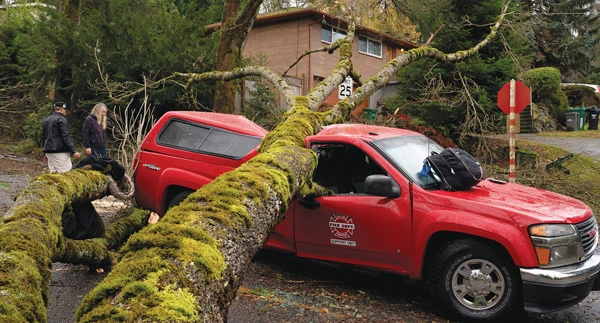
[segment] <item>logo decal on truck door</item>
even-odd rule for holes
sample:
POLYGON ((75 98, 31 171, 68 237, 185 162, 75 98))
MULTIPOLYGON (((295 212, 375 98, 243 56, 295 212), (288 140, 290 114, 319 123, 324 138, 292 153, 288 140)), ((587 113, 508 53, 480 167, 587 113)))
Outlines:
POLYGON ((335 214, 330 217, 329 223, 329 227, 332 233, 337 237, 346 239, 353 235, 355 228, 352 218, 346 215, 339 215, 335 214))

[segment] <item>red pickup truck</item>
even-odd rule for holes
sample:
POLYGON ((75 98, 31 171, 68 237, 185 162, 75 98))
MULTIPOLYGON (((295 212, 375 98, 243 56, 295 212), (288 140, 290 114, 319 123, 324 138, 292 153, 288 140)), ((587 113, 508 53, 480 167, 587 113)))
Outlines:
MULTIPOLYGON (((355 265, 427 281, 437 304, 459 318, 474 319, 493 319, 523 310, 542 313, 560 310, 576 304, 588 296, 591 290, 600 290, 600 257, 597 220, 591 209, 578 200, 548 191, 486 178, 467 191, 449 191, 440 189, 435 176, 419 177, 425 157, 442 150, 440 146, 421 134, 401 129, 358 124, 340 124, 326 127, 316 135, 306 138, 306 145, 318 155, 318 165, 313 175, 315 182, 332 191, 334 195, 293 200, 284 219, 276 228, 264 247, 290 252, 302 257, 355 265)), ((202 112, 168 112, 155 124, 146 137, 136 158, 135 199, 137 205, 160 214, 224 172, 234 169, 257 154, 257 148, 267 131, 242 116, 202 112)))

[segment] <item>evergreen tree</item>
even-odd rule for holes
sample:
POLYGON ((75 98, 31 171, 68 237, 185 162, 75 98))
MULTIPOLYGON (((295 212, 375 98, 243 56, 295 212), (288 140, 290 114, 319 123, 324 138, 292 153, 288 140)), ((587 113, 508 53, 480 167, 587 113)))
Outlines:
MULTIPOLYGON (((111 81, 126 84, 133 82, 140 83, 163 78, 177 71, 200 72, 213 69, 215 65, 215 51, 218 38, 205 36, 204 27, 219 20, 222 3, 217 0, 196 1, 172 0, 145 1, 141 0, 83 1, 70 1, 63 7, 64 2, 49 0, 46 6, 33 6, 10 8, 4 15, 9 18, 17 11, 29 12, 23 17, 35 17, 16 25, 6 19, 0 22, 0 38, 4 41, 0 51, 0 63, 4 67, 2 71, 12 71, 13 85, 20 81, 34 80, 43 86, 48 86, 46 94, 54 91, 54 97, 68 102, 74 106, 81 106, 99 100, 109 100, 109 95, 98 91, 93 85, 106 77, 111 81)), ((200 107, 209 105, 213 90, 210 84, 194 85, 195 96, 192 101, 181 101, 183 91, 179 85, 167 83, 158 88, 149 89, 148 94, 152 105, 157 107, 158 114, 171 109, 186 109, 192 104, 200 107)), ((129 97, 118 103, 124 106, 129 103, 129 97)))
MULTIPOLYGON (((28 131, 19 127, 15 127, 23 122, 29 114, 36 113, 47 104, 48 87, 54 80, 53 71, 57 63, 52 41, 43 31, 45 22, 50 18, 45 14, 36 14, 32 7, 8 7, 0 13, 0 115, 4 116, 0 119, 0 136, 7 138, 22 139, 28 131)), ((39 123, 35 124, 39 129, 39 123)))
MULTIPOLYGON (((216 43, 212 37, 205 37, 204 26, 214 22, 218 14, 217 1, 203 3, 204 7, 198 7, 196 2, 168 1, 112 0, 114 1, 99 1, 85 8, 81 18, 81 34, 75 35, 81 44, 80 50, 86 53, 84 65, 74 73, 85 75, 80 79, 90 82, 100 78, 94 60, 97 55, 105 72, 114 81, 143 83, 146 79, 159 79, 169 76, 175 71, 185 70, 192 71, 204 71, 213 69, 215 62, 214 50, 216 43)), ((179 102, 180 86, 172 84, 165 85, 148 93, 152 104, 160 108, 159 115, 163 111, 185 108, 191 102, 179 102)), ((195 89, 200 93, 212 93, 211 88, 206 85, 201 85, 195 89)), ((200 106, 206 106, 210 101, 194 101, 200 106)))
MULTIPOLYGON (((416 121, 433 126, 450 138, 457 139, 463 131, 486 131, 486 128, 500 127, 504 124, 498 121, 484 125, 473 126, 468 119, 477 118, 482 120, 491 118, 497 120, 502 117, 502 113, 496 106, 496 94, 505 82, 513 78, 518 79, 521 72, 520 67, 528 64, 529 60, 525 24, 514 24, 511 30, 503 30, 502 35, 503 41, 495 42, 483 49, 476 56, 455 64, 443 64, 428 59, 419 61, 401 70, 398 77, 401 88, 398 97, 386 104, 391 112, 397 109, 414 117, 416 121), (424 79, 423 70, 430 71, 424 79)), ((489 32, 490 26, 485 23, 492 20, 504 1, 498 0, 462 0, 460 1, 442 1, 429 12, 423 10, 411 18, 420 23, 418 29, 422 34, 422 40, 427 40, 434 35, 430 43, 423 46, 432 46, 444 51, 454 51, 474 45, 489 32), (437 14, 445 10, 444 16, 437 14)), ((519 7, 514 7, 513 12, 518 11, 519 7)))
POLYGON ((558 68, 561 72, 564 81, 577 82, 585 81, 589 75, 591 67, 598 64, 599 44, 600 40, 599 31, 600 23, 598 15, 598 1, 594 0, 532 0, 523 2, 530 15, 532 30, 535 36, 535 43, 539 54, 535 63, 537 67, 549 66, 558 68))

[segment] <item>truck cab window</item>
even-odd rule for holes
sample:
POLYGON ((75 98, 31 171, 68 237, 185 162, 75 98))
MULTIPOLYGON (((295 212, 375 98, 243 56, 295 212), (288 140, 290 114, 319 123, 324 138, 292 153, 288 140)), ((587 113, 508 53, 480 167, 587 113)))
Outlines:
POLYGON ((336 194, 364 194, 364 181, 369 175, 380 174, 387 175, 383 169, 373 161, 370 157, 357 147, 346 145, 321 145, 316 148, 318 156, 318 165, 314 173, 313 180, 318 184, 332 191, 336 194))

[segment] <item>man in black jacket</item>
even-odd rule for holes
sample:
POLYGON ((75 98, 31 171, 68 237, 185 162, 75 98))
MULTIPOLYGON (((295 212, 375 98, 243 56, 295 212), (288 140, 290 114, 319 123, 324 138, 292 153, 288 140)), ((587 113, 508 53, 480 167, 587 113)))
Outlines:
POLYGON ((69 171, 72 167, 72 163, 70 157, 71 153, 76 159, 81 157, 74 144, 74 140, 70 132, 68 122, 65 116, 68 112, 68 108, 66 104, 62 102, 58 102, 54 104, 54 110, 53 114, 46 118, 43 123, 43 133, 42 137, 43 149, 50 171, 60 173, 69 171))

